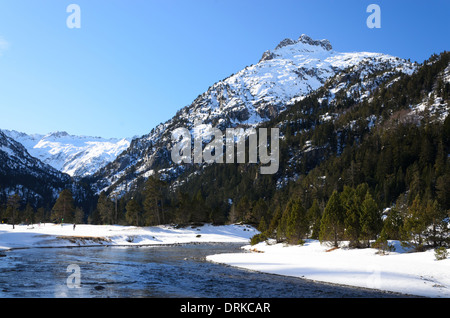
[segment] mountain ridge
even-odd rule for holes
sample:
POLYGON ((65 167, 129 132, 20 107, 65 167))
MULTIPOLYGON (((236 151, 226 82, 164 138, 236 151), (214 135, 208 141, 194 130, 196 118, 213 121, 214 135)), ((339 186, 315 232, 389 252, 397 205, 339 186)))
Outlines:
POLYGON ((71 183, 70 177, 67 175, 34 157, 28 153, 27 149, 19 142, 10 137, 2 131, 0 131, 0 181, 1 185, 0 198, 2 202, 6 202, 7 198, 13 193, 17 193, 28 202, 37 205, 55 198, 58 194, 58 192, 71 183))
MULTIPOLYGON (((360 67, 360 82, 370 81, 374 88, 377 82, 369 79, 375 74, 386 72, 394 73, 399 72, 409 74, 415 71, 416 65, 403 59, 382 53, 360 52, 342 53, 333 51, 329 40, 313 40, 308 36, 303 34, 295 41, 290 39, 281 41, 274 50, 265 52, 258 63, 247 67, 221 81, 215 83, 189 105, 182 108, 171 118, 152 129, 150 133, 134 140, 126 151, 121 154, 113 161, 93 175, 95 192, 99 192, 113 188, 129 189, 128 183, 134 181, 140 176, 147 177, 159 169, 168 175, 175 176, 181 167, 170 167, 170 152, 172 144, 169 132, 181 127, 192 130, 195 122, 211 125, 220 129, 242 126, 256 126, 275 117, 299 100, 323 86, 330 78, 352 67, 360 67)), ((335 94, 340 90, 336 87, 335 94)), ((360 85, 365 90, 369 89, 360 85)))
POLYGON ((46 134, 28 134, 12 130, 2 130, 5 134, 24 145, 30 154, 56 169, 73 177, 84 177, 94 173, 100 168, 112 160, 129 146, 132 138, 108 138, 72 135, 64 131, 57 131, 46 134))

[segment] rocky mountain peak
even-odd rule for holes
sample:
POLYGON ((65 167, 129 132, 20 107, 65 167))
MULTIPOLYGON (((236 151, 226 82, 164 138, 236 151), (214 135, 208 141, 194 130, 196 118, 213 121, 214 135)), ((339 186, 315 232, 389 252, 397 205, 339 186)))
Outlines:
POLYGON ((45 137, 49 137, 60 138, 70 136, 68 135, 70 134, 65 131, 54 131, 56 132, 52 132, 46 135, 45 137))
POLYGON ((282 55, 280 49, 291 46, 293 50, 303 51, 305 50, 309 51, 310 47, 305 47, 305 45, 322 49, 326 51, 331 51, 332 47, 331 43, 327 39, 319 40, 314 40, 306 34, 302 34, 297 40, 289 39, 291 38, 286 38, 277 45, 273 51, 269 50, 264 52, 260 61, 264 61, 271 60, 278 56, 282 55), (296 44, 299 47, 295 47, 296 44))
POLYGON ((329 41, 325 39, 321 40, 313 40, 308 36, 306 34, 302 34, 299 38, 296 43, 302 43, 314 46, 319 46, 328 51, 330 51, 332 50, 332 46, 330 42, 329 41))
POLYGON ((277 50, 283 47, 297 43, 297 42, 289 38, 287 38, 283 40, 276 46, 275 50, 277 50))

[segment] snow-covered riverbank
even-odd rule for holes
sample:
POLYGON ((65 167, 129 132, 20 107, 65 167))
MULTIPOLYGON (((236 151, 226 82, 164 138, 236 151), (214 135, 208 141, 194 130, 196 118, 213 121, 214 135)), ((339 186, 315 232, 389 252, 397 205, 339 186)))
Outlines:
POLYGON ((243 248, 255 251, 251 253, 222 254, 208 256, 207 260, 211 261, 263 272, 299 277, 319 281, 388 291, 435 298, 440 297, 450 298, 450 258, 443 260, 435 260, 434 250, 423 252, 407 253, 398 242, 394 242, 397 251, 386 255, 378 255, 376 249, 355 249, 341 248, 330 251, 330 247, 314 240, 309 240, 302 246, 288 246, 281 244, 269 245, 265 243, 260 243, 253 246, 248 245, 243 248))
POLYGON ((28 226, 24 225, 16 225, 14 230, 11 225, 3 224, 0 225, 0 250, 5 249, 39 247, 56 247, 94 245, 145 245, 191 243, 212 242, 237 242, 248 243, 250 238, 258 232, 253 228, 245 225, 233 225, 215 226, 207 224, 202 226, 190 226, 177 228, 173 226, 140 227, 111 225, 76 225, 75 230, 71 224, 57 225, 49 223, 38 225, 36 224, 28 226))
POLYGON ((77 225, 74 230, 72 224, 56 225, 48 223, 34 226, 16 225, 14 230, 11 225, 0 224, 0 251, 15 248, 50 247, 101 245, 121 246, 218 242, 238 242, 246 245, 242 248, 254 252, 248 253, 219 254, 207 256, 207 260, 257 271, 304 278, 319 281, 430 297, 443 297, 450 298, 450 258, 437 261, 433 251, 407 253, 398 242, 393 242, 397 250, 387 255, 379 255, 375 249, 353 249, 341 248, 331 251, 329 247, 314 240, 309 240, 302 246, 288 246, 281 244, 260 243, 253 246, 247 245, 251 237, 259 231, 247 225, 231 225, 217 226, 209 225, 178 228, 171 226, 138 227, 111 225, 77 225))

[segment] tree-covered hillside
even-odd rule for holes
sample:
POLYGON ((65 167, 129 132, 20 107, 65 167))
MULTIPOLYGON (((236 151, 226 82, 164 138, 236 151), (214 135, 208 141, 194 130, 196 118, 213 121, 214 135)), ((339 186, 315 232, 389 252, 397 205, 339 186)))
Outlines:
MULTIPOLYGON (((400 239, 414 243, 419 246, 448 244, 448 222, 450 207, 450 129, 449 104, 450 82, 450 54, 446 52, 433 56, 422 64, 410 76, 393 68, 378 69, 361 81, 361 69, 349 68, 327 80, 322 87, 301 99, 274 118, 260 126, 267 128, 280 128, 279 171, 272 175, 260 174, 260 165, 247 163, 207 164, 183 164, 182 174, 172 178, 160 178, 158 172, 148 178, 140 177, 123 196, 101 194, 94 199, 88 196, 90 211, 84 211, 83 222, 146 225, 166 223, 212 222, 218 224, 229 222, 245 222, 255 224, 262 232, 254 241, 271 237, 295 243, 311 237, 338 244, 342 240, 349 240, 354 246, 362 247, 377 239, 379 244, 389 239, 400 239)), ((8 217, 6 201, 2 216, 8 217)), ((83 204, 77 201, 72 211, 83 204)), ((85 189, 90 179, 85 179, 85 189)), ((53 214, 47 211, 48 219, 53 214)))

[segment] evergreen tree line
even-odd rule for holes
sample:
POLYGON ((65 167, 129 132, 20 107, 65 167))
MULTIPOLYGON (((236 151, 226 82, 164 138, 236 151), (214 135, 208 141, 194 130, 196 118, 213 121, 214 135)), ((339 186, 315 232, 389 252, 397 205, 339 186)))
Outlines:
POLYGON ((178 184, 162 181, 159 176, 152 176, 145 180, 140 178, 134 188, 123 196, 117 197, 110 193, 102 193, 87 200, 73 200, 74 195, 68 190, 62 191, 54 205, 47 209, 40 208, 31 213, 31 208, 19 198, 3 200, 2 217, 15 222, 34 221, 70 222, 100 224, 121 224, 141 226, 174 223, 210 222, 216 224, 243 222, 258 226, 262 233, 253 239, 253 242, 271 237, 278 240, 296 244, 308 238, 316 238, 336 246, 345 240, 355 247, 366 247, 375 240, 379 246, 385 246, 390 239, 402 240, 418 247, 448 245, 447 234, 450 206, 450 117, 438 121, 431 113, 420 121, 407 116, 409 105, 417 104, 432 91, 434 95, 443 98, 448 106, 449 86, 436 76, 449 64, 449 52, 433 57, 411 76, 402 76, 389 87, 382 87, 375 91, 371 100, 360 103, 343 97, 334 106, 318 99, 320 91, 302 100, 264 126, 269 127, 279 126, 283 138, 280 142, 280 169, 275 175, 260 175, 258 165, 240 164, 187 165, 185 173, 178 184), (321 116, 332 110, 340 112, 334 121, 321 122, 321 116), (369 130, 367 118, 372 115, 379 119, 378 124, 369 130), (308 141, 315 149, 307 152, 302 151, 308 141))
POLYGON ((73 193, 68 189, 63 189, 60 193, 55 203, 51 209, 47 209, 43 207, 35 208, 30 203, 26 203, 17 193, 9 196, 6 202, 0 211, 0 217, 3 223, 9 223, 13 225, 13 227, 17 224, 32 224, 49 222, 58 223, 84 223, 85 213, 81 207, 75 207, 73 193))
POLYGON ((278 242, 286 242, 292 244, 302 244, 307 239, 317 239, 338 248, 343 241, 348 241, 350 247, 358 248, 371 247, 376 247, 384 251, 390 248, 388 240, 400 240, 403 244, 411 246, 417 250, 421 250, 427 247, 450 246, 449 211, 444 210, 436 200, 421 198, 418 194, 411 205, 405 205, 401 197, 398 203, 391 208, 382 211, 372 196, 368 185, 364 183, 359 185, 355 188, 347 186, 340 192, 334 191, 323 208, 316 199, 308 210, 299 198, 291 198, 283 210, 279 207, 268 224, 263 217, 258 227, 261 232, 252 238, 252 245, 273 237, 278 242))

